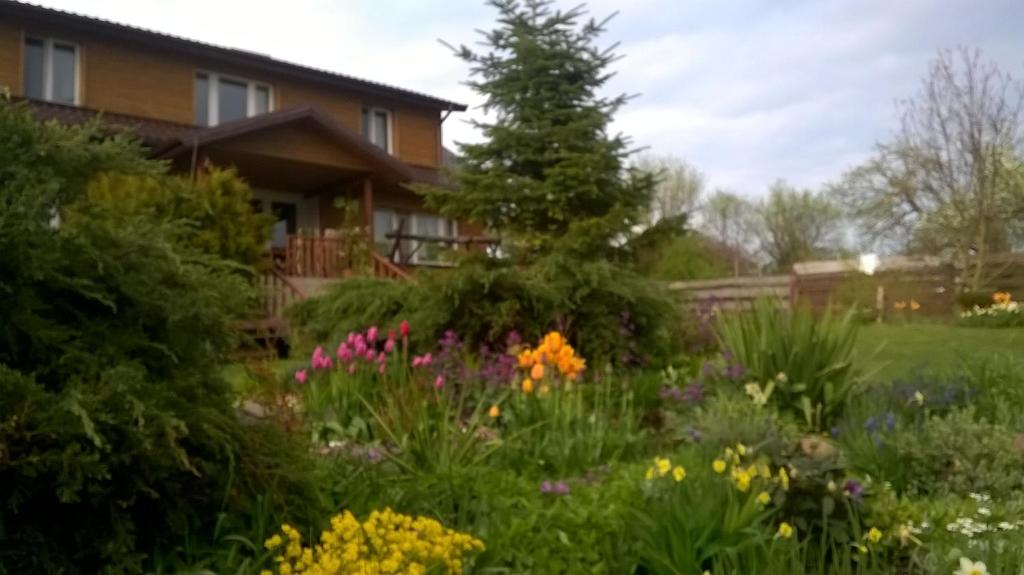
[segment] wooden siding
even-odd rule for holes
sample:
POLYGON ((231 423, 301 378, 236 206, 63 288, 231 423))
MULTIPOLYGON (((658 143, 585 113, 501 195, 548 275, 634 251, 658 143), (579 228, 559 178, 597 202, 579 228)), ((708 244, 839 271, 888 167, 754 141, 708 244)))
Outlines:
POLYGON ((271 130, 252 133, 229 140, 216 143, 214 147, 254 154, 270 156, 350 170, 365 169, 365 162, 354 156, 339 144, 336 140, 317 128, 293 125, 286 125, 271 130))
POLYGON ((21 54, 21 30, 16 26, 0 21, 0 88, 7 87, 14 94, 22 93, 21 54))
POLYGON ((195 67, 188 60, 111 41, 90 39, 80 43, 82 72, 82 103, 86 107, 133 115, 163 119, 181 123, 190 123, 194 122, 193 78, 195 67))
POLYGON ((357 132, 361 131, 361 110, 364 105, 380 106, 393 111, 394 154, 401 160, 419 166, 435 168, 440 167, 440 112, 429 107, 390 101, 359 92, 289 77, 277 77, 236 66, 224 66, 216 61, 199 60, 186 54, 143 47, 111 37, 56 30, 42 24, 0 22, 0 86, 9 86, 14 95, 23 95, 21 83, 22 35, 23 29, 39 35, 50 36, 77 43, 80 50, 80 101, 83 106, 107 111, 186 123, 194 122, 194 74, 200 70, 241 77, 271 85, 276 109, 311 105, 320 108, 345 126, 357 132))
POLYGON ((396 155, 411 164, 428 167, 440 167, 440 146, 439 142, 440 116, 436 110, 408 108, 396 110, 393 117, 394 131, 396 133, 395 150, 396 155))

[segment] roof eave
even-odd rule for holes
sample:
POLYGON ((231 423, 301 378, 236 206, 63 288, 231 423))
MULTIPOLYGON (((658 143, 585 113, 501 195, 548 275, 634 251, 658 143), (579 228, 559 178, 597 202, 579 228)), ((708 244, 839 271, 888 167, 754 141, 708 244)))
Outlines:
POLYGON ((288 77, 301 79, 359 91, 396 100, 447 110, 462 112, 468 110, 466 105, 423 94, 362 79, 312 68, 237 49, 223 47, 92 17, 12 0, 0 0, 0 13, 9 13, 25 17, 47 19, 66 27, 94 34, 98 33, 130 38, 146 45, 158 48, 170 48, 190 54, 218 60, 223 63, 265 70, 288 77))

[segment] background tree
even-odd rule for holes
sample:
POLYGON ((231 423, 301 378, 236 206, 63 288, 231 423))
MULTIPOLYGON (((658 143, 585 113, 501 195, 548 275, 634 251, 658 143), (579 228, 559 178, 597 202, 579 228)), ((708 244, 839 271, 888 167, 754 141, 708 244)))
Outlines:
POLYGON ((1024 213, 1024 180, 1021 176, 1022 132, 1021 114, 1024 103, 1024 86, 990 62, 983 60, 979 51, 962 48, 955 51, 942 51, 932 63, 918 96, 901 103, 901 125, 892 140, 878 145, 874 158, 847 173, 835 190, 866 236, 909 252, 949 254, 964 266, 964 285, 977 290, 985 281, 983 270, 990 254, 1005 250, 1020 242, 1019 222, 1024 213))
POLYGON ((654 175, 657 183, 654 189, 650 210, 650 215, 652 222, 685 214, 692 216, 698 209, 706 184, 706 178, 703 172, 684 160, 671 155, 660 155, 647 154, 640 156, 633 164, 638 169, 654 175))
POLYGON ((484 111, 493 114, 494 121, 473 121, 485 139, 479 144, 459 144, 461 159, 455 174, 456 189, 426 189, 429 203, 447 216, 479 222, 509 238, 505 251, 526 245, 531 249, 518 250, 518 257, 527 259, 556 244, 562 247, 572 244, 592 254, 611 248, 611 240, 629 233, 646 214, 655 183, 652 176, 624 163, 631 152, 627 137, 608 133, 612 117, 627 100, 625 95, 607 97, 599 94, 612 74, 607 69, 617 58, 612 48, 600 48, 596 43, 607 22, 588 19, 582 6, 566 11, 552 9, 550 0, 491 0, 490 5, 497 9, 499 26, 483 33, 483 52, 462 45, 455 53, 471 65, 472 78, 467 84, 484 97, 484 111))
POLYGON ((710 196, 704 204, 701 211, 702 219, 701 230, 711 238, 727 247, 731 253, 732 273, 736 276, 740 276, 743 257, 753 236, 753 218, 755 214, 752 204, 742 197, 730 191, 719 189, 710 196))
POLYGON ((841 226, 841 212, 829 197, 805 189, 800 190, 780 180, 770 187, 768 196, 756 206, 756 226, 760 249, 769 260, 771 267, 777 271, 785 271, 798 262, 835 256, 840 252, 841 240, 839 233, 841 226))

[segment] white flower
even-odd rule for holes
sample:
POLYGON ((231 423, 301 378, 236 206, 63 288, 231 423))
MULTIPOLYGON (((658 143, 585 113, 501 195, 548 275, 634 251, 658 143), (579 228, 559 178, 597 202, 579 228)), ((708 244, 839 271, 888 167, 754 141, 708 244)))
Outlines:
POLYGON ((982 562, 974 562, 967 558, 963 557, 960 560, 960 568, 954 572, 954 575, 988 575, 987 566, 982 562))
POLYGON ((985 507, 979 507, 977 511, 978 514, 986 517, 991 515, 991 511, 989 508, 985 507))

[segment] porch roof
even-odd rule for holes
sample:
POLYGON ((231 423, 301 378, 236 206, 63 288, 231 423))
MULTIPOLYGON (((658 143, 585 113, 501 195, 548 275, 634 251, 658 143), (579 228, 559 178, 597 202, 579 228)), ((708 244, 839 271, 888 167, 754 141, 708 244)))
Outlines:
MULTIPOLYGON (((198 128, 188 133, 175 135, 154 150, 154 157, 172 159, 191 154, 194 150, 216 146, 226 146, 276 133, 312 127, 324 134, 353 160, 358 161, 366 170, 383 179, 395 183, 413 182, 435 184, 444 184, 437 170, 418 169, 392 156, 368 140, 315 107, 306 106, 279 110, 207 128, 198 128)), ((318 142, 311 142, 315 147, 318 142)))

